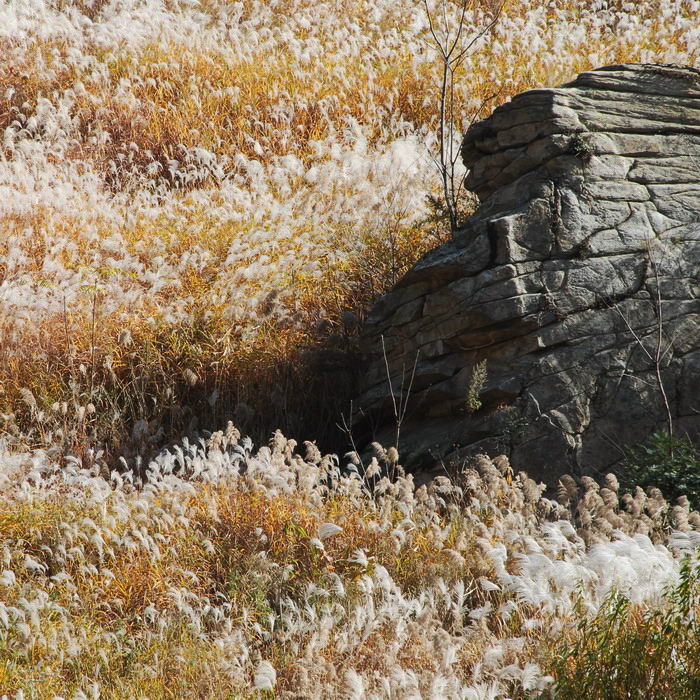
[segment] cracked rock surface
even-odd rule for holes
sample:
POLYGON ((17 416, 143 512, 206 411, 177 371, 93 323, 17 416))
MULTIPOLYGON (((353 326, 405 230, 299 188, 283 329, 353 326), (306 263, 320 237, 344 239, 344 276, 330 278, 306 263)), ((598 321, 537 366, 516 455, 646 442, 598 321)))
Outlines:
POLYGON ((672 423, 675 434, 700 434, 700 71, 672 66, 621 65, 584 73, 566 86, 524 92, 469 129, 463 146, 468 188, 477 194, 481 205, 453 240, 430 252, 373 308, 364 332, 368 361, 354 429, 365 438, 388 445, 396 443, 396 413, 407 403, 399 435, 399 451, 408 470, 457 468, 465 457, 482 452, 508 454, 513 467, 552 484, 565 472, 593 475, 615 465, 623 448, 672 423), (481 408, 469 411, 467 398, 475 366, 485 361, 487 377, 477 393, 481 408))

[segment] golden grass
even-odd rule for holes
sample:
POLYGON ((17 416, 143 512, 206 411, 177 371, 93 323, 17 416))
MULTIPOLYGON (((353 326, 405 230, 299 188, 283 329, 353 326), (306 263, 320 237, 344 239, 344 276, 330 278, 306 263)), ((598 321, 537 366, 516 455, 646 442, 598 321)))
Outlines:
MULTIPOLYGON (((259 442, 275 427, 337 447, 343 443, 334 428, 355 390, 352 355, 359 350, 358 327, 374 301, 445 235, 439 223, 404 207, 401 178, 386 193, 374 173, 359 182, 307 180, 302 170, 334 162, 329 143, 344 153, 353 146, 352 122, 364 140, 368 160, 406 134, 434 132, 437 113, 437 70, 421 49, 383 40, 412 19, 409 4, 374 20, 364 4, 346 0, 333 6, 365 41, 357 55, 335 54, 332 31, 317 34, 324 48, 305 61, 282 41, 247 47, 248 55, 192 37, 105 47, 89 39, 77 53, 71 39, 0 40, 0 132, 37 114, 40 99, 55 104, 64 97, 73 127, 62 141, 40 125, 25 138, 47 148, 39 168, 65 176, 74 198, 41 198, 27 210, 8 210, 0 220, 0 280, 49 301, 45 309, 22 308, 0 317, 0 433, 20 447, 48 447, 58 460, 74 454, 105 476, 121 455, 147 457, 181 436, 222 424, 234 414, 259 442), (182 182, 167 169, 192 146, 210 150, 225 164, 224 171, 182 182), (284 156, 294 156, 303 166, 281 183, 266 175, 261 185, 242 163, 256 160, 266 173, 286 168, 284 156), (253 204, 229 206, 247 187, 253 204), (323 370, 324 351, 343 371, 323 370), (95 192, 80 182, 87 173, 100 183, 95 192), (55 282, 55 266, 77 283, 55 282), (146 192, 153 208, 131 204, 146 192), (356 193, 367 185, 366 206, 356 193)), ((497 609, 509 596, 479 588, 477 579, 494 574, 484 551, 484 531, 492 544, 507 541, 498 524, 511 512, 509 476, 488 504, 411 506, 412 527, 402 528, 407 506, 395 495, 380 513, 377 497, 313 496, 301 488, 271 495, 254 479, 242 476, 177 494, 159 493, 147 505, 119 510, 132 491, 115 488, 98 503, 65 498, 63 487, 32 501, 0 499, 0 558, 0 570, 15 570, 15 584, 0 584, 1 602, 21 609, 28 592, 46 592, 47 600, 37 606, 42 632, 21 655, 15 636, 0 651, 0 694, 31 686, 34 697, 69 696, 96 678, 103 697, 200 698, 261 697, 249 690, 256 661, 245 661, 245 678, 219 666, 243 653, 211 644, 224 623, 207 618, 201 611, 224 600, 232 628, 246 630, 246 645, 274 663, 279 692, 307 687, 299 657, 309 639, 266 637, 268 620, 281 620, 283 599, 319 613, 323 603, 306 599, 309 584, 331 589, 338 576, 346 592, 331 601, 351 611, 382 566, 404 596, 436 595, 438 583, 466 586, 466 610, 489 603, 497 609), (194 595, 200 629, 190 623, 173 593, 194 595), (313 542, 323 522, 343 527, 320 548, 313 542), (70 647, 68 629, 78 637, 79 652, 70 647), (154 539, 152 550, 139 543, 145 533, 154 539), (354 557, 358 549, 368 558, 366 567, 354 557), (148 618, 154 608, 165 627, 148 618), (91 536, 99 529, 104 549, 91 536)), ((565 0, 540 8, 510 0, 492 37, 473 52, 459 74, 458 111, 489 110, 522 90, 566 81, 595 64, 647 60, 672 47, 687 49, 656 1, 625 8, 611 25, 597 26, 586 4, 565 0), (570 44, 563 45, 556 27, 571 23, 570 44), (528 27, 539 21, 541 43, 533 47, 528 27)), ((396 640, 396 620, 389 614, 350 652, 322 646, 315 663, 381 676, 390 650, 406 670, 438 675, 438 641, 423 634, 425 621, 409 620, 410 633, 396 640)), ((516 636, 524 639, 521 660, 552 643, 543 630, 552 620, 523 603, 509 618, 494 611, 459 648, 456 677, 468 679, 489 645, 516 636), (543 628, 525 630, 526 621, 539 617, 543 628)), ((287 0, 276 5, 268 29, 278 31, 298 11, 330 12, 324 4, 287 0)), ((64 2, 56 10, 77 7, 95 22, 105 2, 64 2)), ((506 571, 515 576, 525 544, 512 545, 506 571)), ((214 16, 222 7, 220 0, 201 0, 198 10, 214 16)), ((4 163, 23 162, 16 144, 3 148, 4 163)), ((453 614, 435 609, 442 630, 451 629, 453 614)), ((306 41, 316 28, 296 29, 295 38, 306 41)), ((33 196, 31 179, 15 190, 33 196)), ((245 2, 241 22, 256 20, 245 2)))
MULTIPOLYGON (((255 671, 263 659, 276 669, 276 691, 316 696, 323 687, 340 696, 347 688, 346 670, 362 676, 366 687, 381 693, 383 678, 401 688, 393 672, 410 669, 424 684, 448 675, 451 683, 468 684, 497 679, 510 698, 534 697, 512 679, 513 670, 538 661, 551 665, 555 645, 577 641, 574 619, 578 599, 594 606, 617 579, 605 569, 606 556, 618 553, 622 570, 652 566, 665 578, 678 571, 667 532, 669 506, 658 493, 648 495, 647 532, 657 542, 631 537, 645 523, 632 505, 596 512, 587 536, 610 531, 601 525, 610 517, 623 529, 614 543, 597 539, 604 556, 583 554, 583 529, 565 535, 574 548, 557 550, 543 525, 565 534, 586 502, 601 490, 590 482, 568 508, 542 498, 533 483, 482 456, 451 482, 444 478, 416 491, 410 477, 378 480, 375 487, 339 472, 333 460, 309 445, 306 462, 279 433, 256 456, 231 426, 197 451, 183 444, 179 456, 162 457, 147 484, 134 487, 117 475, 109 482, 85 470, 70 474, 36 456, 33 467, 44 470, 45 484, 10 485, 0 493, 0 693, 32 690, 38 697, 86 692, 96 683, 103 698, 252 697, 255 671), (530 567, 545 557, 547 567, 570 566, 568 573, 542 578, 530 567), (328 523, 342 528, 317 542, 328 523), (587 584, 578 578, 586 569, 597 573, 587 584), (224 456, 247 453, 237 464, 224 456), (553 600, 539 600, 544 586, 553 600), (485 657, 501 655, 496 667, 485 657)), ((685 505, 672 510, 675 524, 700 521, 685 505)), ((650 580, 635 591, 649 599, 660 586, 650 580)), ((542 679, 542 669, 531 669, 530 679, 542 679)))
MULTIPOLYGON (((300 43, 312 37, 328 45, 304 60, 292 45, 281 40, 242 47, 171 39, 114 47, 85 36, 78 53, 69 37, 35 38, 24 47, 13 39, 0 39, 0 131, 36 115, 39 101, 66 98, 75 133, 58 151, 48 149, 46 163, 98 174, 106 194, 165 188, 170 206, 158 215, 126 210, 121 220, 109 219, 94 204, 76 212, 39 203, 30 213, 8 213, 0 223, 0 281, 19 275, 6 264, 11 248, 22 260, 21 274, 44 290, 53 289, 53 262, 84 280, 82 293, 61 305, 58 286, 53 313, 38 313, 18 327, 11 319, 0 352, 0 430, 39 445, 49 433, 74 451, 87 442, 118 453, 130 447, 126 434, 138 420, 146 420, 153 436, 163 427, 162 443, 189 429, 194 412, 211 428, 244 403, 257 416, 246 428, 260 438, 279 425, 295 435, 305 424, 290 413, 321 411, 325 428, 312 437, 334 434, 340 410, 347 410, 349 394, 312 407, 298 400, 328 382, 317 380, 314 348, 356 345, 356 325, 343 322, 348 310, 360 321, 376 298, 389 288, 429 249, 444 239, 433 222, 417 223, 412 211, 395 211, 391 196, 373 216, 358 211, 361 224, 342 219, 319 227, 310 212, 334 207, 351 193, 338 188, 321 196, 301 175, 288 175, 286 188, 267 182, 270 201, 319 199, 314 208, 303 208, 279 240, 275 235, 278 222, 267 199, 260 210, 222 219, 215 209, 227 199, 219 175, 205 174, 186 182, 169 173, 169 160, 182 160, 186 149, 200 146, 226 160, 239 188, 254 186, 236 159, 242 155, 268 168, 292 155, 305 167, 319 163, 315 145, 325 139, 347 146, 346 128, 357 122, 370 152, 398 136, 394 125, 403 121, 408 131, 433 133, 437 117, 438 73, 426 43, 406 48, 391 33, 412 21, 416 7, 398 6, 377 21, 362 3, 343 3, 363 42, 356 56, 338 52, 330 28, 295 28, 300 43), (53 429, 40 431, 21 390, 30 390, 45 415, 56 402, 72 406, 53 429), (240 322, 230 316, 231 294, 264 300, 240 322), (157 275, 163 265, 177 272, 153 293, 144 277, 157 275), (72 416, 91 402, 97 411, 79 425, 72 416), (240 243, 235 263, 226 263, 232 244, 240 243), (182 378, 186 369, 197 375, 196 387, 182 378), (213 409, 206 404, 215 390, 221 398, 213 409), (257 272, 240 272, 266 257, 257 272), (205 204, 187 195, 207 191, 205 204), (102 248, 110 238, 121 252, 102 248), (197 259, 182 263, 194 251, 197 259)), ((471 53, 458 75, 457 112, 483 105, 482 115, 521 90, 565 81, 596 64, 652 59, 670 47, 689 50, 659 3, 650 1, 631 9, 618 2, 614 19, 602 26, 585 3, 561 0, 538 10, 525 2, 508 1, 492 35, 471 53), (559 26, 571 25, 571 46, 563 45, 559 26), (533 46, 529 27, 538 21, 539 45, 533 46)), ((284 29, 292 14, 317 7, 310 2, 278 3, 267 22, 271 33, 284 29)), ((55 4, 57 10, 75 7, 97 22, 104 3, 55 4)), ((200 11, 214 15, 222 6, 214 0, 200 4, 200 11)), ((237 21, 257 21, 250 3, 237 21)), ((41 142, 45 135, 40 126, 30 137, 41 142)), ((492 11, 495 3, 484 0, 477 6, 492 11)), ((689 3, 679 11, 692 21, 689 3)))
MULTIPOLYGON (((430 537, 419 532, 397 549, 385 533, 369 528, 376 513, 368 501, 362 508, 346 498, 334 497, 314 507, 299 493, 270 498, 264 491, 238 491, 222 485, 200 488, 184 505, 189 527, 163 527, 162 556, 150 556, 141 548, 129 546, 130 533, 142 528, 140 523, 122 519, 114 523, 111 505, 69 511, 61 498, 30 505, 5 500, 0 515, 1 540, 12 552, 11 566, 17 570, 27 554, 46 567, 46 578, 61 570, 69 583, 48 584, 52 601, 71 611, 72 622, 86 634, 99 636, 102 656, 85 645, 79 655, 57 664, 56 649, 39 642, 24 659, 0 651, 0 693, 25 685, 27 670, 42 668, 32 678, 33 690, 41 695, 79 689, 88 669, 93 669, 105 697, 135 697, 140 693, 150 698, 193 697, 227 697, 237 687, 222 674, 213 675, 206 670, 218 654, 185 625, 169 625, 166 635, 150 634, 142 616, 149 605, 161 611, 174 610, 170 590, 179 587, 208 596, 224 590, 233 604, 232 619, 264 620, 281 594, 303 602, 306 583, 322 583, 329 573, 340 574, 352 594, 352 582, 368 572, 349 560, 358 548, 365 549, 372 565, 385 565, 405 591, 417 593, 427 583, 425 562, 433 559, 440 573, 446 573, 435 558, 430 537), (73 540, 83 554, 58 563, 51 552, 61 543, 65 546, 68 523, 75 523, 76 534, 87 517, 106 542, 102 555, 82 534, 73 540), (268 561, 288 568, 286 583, 255 577, 262 552, 268 561), (104 648, 103 634, 112 628, 138 639, 132 651, 104 648), (318 551, 311 542, 321 522, 342 522, 343 531, 326 542, 326 551, 318 551), (83 563, 109 568, 116 575, 106 584, 103 573, 86 573, 83 563), (205 536, 214 546, 207 554, 202 544, 205 536)), ((387 642, 386 631, 380 627, 367 641, 355 663, 359 670, 382 669, 381 650, 387 642)), ((279 671, 279 689, 295 687, 295 663, 280 647, 271 654, 279 671)), ((401 656, 411 667, 431 669, 430 647, 410 647, 401 656)), ((37 581, 37 573, 24 573, 4 597, 5 604, 16 604, 23 586, 37 581)), ((160 529, 149 516, 147 535, 153 537, 160 529)), ((397 510, 391 518, 396 524, 406 516, 397 510)), ((44 626, 52 625, 50 612, 44 626)))

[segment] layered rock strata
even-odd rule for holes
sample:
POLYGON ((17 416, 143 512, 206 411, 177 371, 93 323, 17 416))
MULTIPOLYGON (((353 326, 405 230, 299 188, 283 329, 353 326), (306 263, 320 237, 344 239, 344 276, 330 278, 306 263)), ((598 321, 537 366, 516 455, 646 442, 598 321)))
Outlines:
POLYGON ((518 95, 468 131, 463 146, 468 188, 477 194, 481 205, 452 241, 428 253, 372 310, 363 332, 368 364, 356 418, 356 431, 366 439, 393 444, 400 419, 399 447, 408 469, 456 467, 468 456, 480 452, 508 454, 514 467, 553 484, 562 473, 594 474, 618 463, 626 446, 671 423, 676 434, 700 432, 700 71, 673 66, 620 65, 587 72, 563 87, 532 90, 518 95), (486 371, 486 381, 479 382, 477 366, 486 371))

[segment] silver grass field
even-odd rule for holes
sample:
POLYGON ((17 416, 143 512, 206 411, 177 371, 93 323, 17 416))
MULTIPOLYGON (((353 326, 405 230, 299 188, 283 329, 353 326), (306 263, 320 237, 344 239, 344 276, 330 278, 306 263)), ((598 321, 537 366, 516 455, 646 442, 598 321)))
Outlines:
MULTIPOLYGON (((264 0, 0 0, 0 698, 465 698, 593 697, 591 674, 608 684, 611 697, 692 697, 698 657, 696 549, 700 544, 700 516, 684 498, 669 504, 658 489, 623 491, 612 474, 601 483, 565 477, 552 495, 500 457, 480 457, 420 488, 400 467, 400 450, 374 445, 374 457, 323 455, 309 426, 338 422, 348 396, 317 375, 308 353, 337 339, 357 344, 354 321, 424 253, 449 235, 428 202, 441 194, 434 163, 440 80, 424 8, 419 2, 264 0), (623 650, 639 648, 647 655, 634 682, 616 670, 636 666, 623 650)), ((520 91, 570 80, 584 69, 625 61, 700 65, 700 1, 506 1, 493 30, 476 41, 457 75, 459 130, 520 91)), ((468 5, 466 40, 477 35, 499 4, 483 0, 468 5)), ((448 25, 457 21, 460 3, 437 3, 448 25)))

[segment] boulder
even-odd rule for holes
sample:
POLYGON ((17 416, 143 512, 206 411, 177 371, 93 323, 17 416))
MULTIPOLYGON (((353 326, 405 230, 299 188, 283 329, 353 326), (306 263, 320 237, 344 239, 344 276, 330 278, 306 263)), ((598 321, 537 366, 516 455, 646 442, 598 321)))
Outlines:
POLYGON ((524 91, 467 131, 461 152, 469 173, 465 185, 477 195, 481 205, 452 240, 428 253, 371 311, 362 333, 368 366, 356 405, 355 430, 365 439, 395 445, 399 425, 399 449, 408 470, 453 468, 475 453, 506 454, 514 467, 552 484, 565 472, 591 476, 614 467, 628 447, 659 428, 698 436, 700 424, 700 71, 675 66, 619 65, 583 73, 565 86, 524 91))

